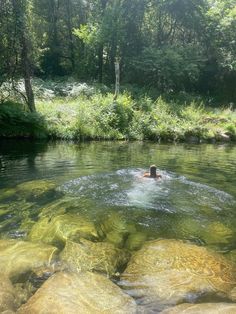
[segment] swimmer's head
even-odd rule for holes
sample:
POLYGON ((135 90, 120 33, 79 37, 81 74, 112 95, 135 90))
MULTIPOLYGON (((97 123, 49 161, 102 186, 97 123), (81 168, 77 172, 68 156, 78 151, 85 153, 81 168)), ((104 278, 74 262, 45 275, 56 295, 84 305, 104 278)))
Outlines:
POLYGON ((156 178, 157 174, 156 173, 156 166, 155 165, 151 165, 150 168, 150 177, 152 178, 156 178))

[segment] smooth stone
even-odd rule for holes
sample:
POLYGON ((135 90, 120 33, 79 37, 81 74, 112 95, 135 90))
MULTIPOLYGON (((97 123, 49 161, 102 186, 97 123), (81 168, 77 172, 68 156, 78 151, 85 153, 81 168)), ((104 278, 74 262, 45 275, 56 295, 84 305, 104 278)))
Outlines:
POLYGON ((33 270, 35 268, 48 265, 53 261, 57 253, 57 248, 48 245, 16 240, 0 240, 0 268, 2 273, 11 278, 15 280, 21 275, 28 272, 33 270))
POLYGON ((111 314, 128 314, 136 313, 136 304, 134 300, 123 292, 120 288, 104 276, 98 274, 87 272, 78 274, 74 273, 59 272, 49 278, 35 294, 30 298, 26 304, 21 307, 16 313, 20 314, 76 314, 80 313, 87 314, 111 314))
POLYGON ((146 242, 140 250, 134 253, 130 260, 126 269, 121 277, 121 284, 125 289, 129 289, 129 293, 138 298, 142 303, 156 305, 163 307, 183 302, 193 302, 203 295, 214 295, 223 297, 227 297, 236 301, 236 294, 233 288, 236 287, 236 265, 228 260, 222 255, 218 254, 203 247, 177 240, 155 240, 146 242))
POLYGON ((128 261, 129 255, 128 253, 117 248, 111 243, 101 242, 96 242, 96 243, 82 239, 79 243, 67 241, 66 245, 64 249, 60 255, 61 261, 65 263, 70 270, 79 271, 84 271, 88 270, 91 271, 95 271, 105 273, 110 276, 114 275, 118 271, 121 266, 125 265, 128 261))
POLYGON ((230 303, 204 303, 202 304, 184 304, 178 305, 172 308, 162 311, 161 314, 180 314, 184 313, 189 314, 231 314, 236 313, 236 304, 230 303))
POLYGON ((84 217, 79 215, 71 214, 66 214, 60 215, 50 218, 51 217, 42 217, 32 228, 28 236, 29 240, 36 242, 43 242, 48 244, 52 244, 58 246, 64 245, 67 240, 74 239, 78 240, 80 237, 90 239, 97 238, 98 236, 96 229, 94 224, 84 217))
POLYGON ((0 274, 0 313, 4 313, 6 310, 6 314, 9 311, 14 311, 16 308, 15 299, 16 297, 14 288, 11 282, 7 276, 5 274, 1 273, 0 274))

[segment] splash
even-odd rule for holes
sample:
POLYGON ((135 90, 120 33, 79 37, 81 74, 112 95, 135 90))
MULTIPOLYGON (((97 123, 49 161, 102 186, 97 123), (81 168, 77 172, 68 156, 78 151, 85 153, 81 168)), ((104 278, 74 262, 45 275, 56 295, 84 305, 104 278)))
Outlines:
POLYGON ((174 173, 163 171, 159 171, 163 178, 159 180, 141 177, 145 169, 122 169, 114 172, 84 176, 66 183, 60 187, 60 191, 78 197, 83 197, 94 200, 102 205, 108 205, 130 207, 136 207, 144 209, 152 209, 171 213, 180 212, 193 212, 208 206, 215 211, 222 211, 227 205, 232 206, 233 203, 236 203, 233 197, 229 194, 206 185, 199 183, 193 182, 182 176, 178 176, 174 173))

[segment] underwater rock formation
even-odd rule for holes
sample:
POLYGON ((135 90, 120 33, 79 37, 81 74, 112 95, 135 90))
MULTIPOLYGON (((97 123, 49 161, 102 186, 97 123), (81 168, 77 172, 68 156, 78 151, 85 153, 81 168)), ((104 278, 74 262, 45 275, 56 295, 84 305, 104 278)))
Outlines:
POLYGON ((94 224, 84 217, 80 215, 70 214, 66 214, 62 215, 59 215, 52 218, 48 217, 43 217, 34 225, 29 234, 29 240, 36 242, 42 242, 59 246, 63 245, 67 240, 79 239, 80 237, 90 239, 98 237, 97 232, 94 224))
POLYGON ((54 259, 57 253, 57 248, 48 245, 16 240, 0 240, 0 269, 1 273, 13 279, 17 279, 21 275, 38 267, 49 265, 54 259))
POLYGON ((14 288, 11 282, 10 281, 4 274, 0 273, 0 313, 2 313, 5 311, 12 311, 16 309, 15 298, 16 297, 15 294, 14 288))
POLYGON ((236 304, 230 303, 212 303, 192 304, 187 304, 185 303, 163 311, 162 310, 161 314, 183 314, 181 313, 192 314, 231 314, 236 313, 236 304))
POLYGON ((121 289, 104 276, 98 274, 87 272, 78 274, 74 273, 59 272, 50 277, 34 295, 29 299, 27 303, 20 308, 17 312, 19 314, 38 314, 42 313, 47 314, 66 314, 64 313, 76 314, 80 313, 87 314, 108 314, 112 313, 117 314, 131 314, 136 313, 136 305, 134 300, 123 292, 121 289))
POLYGON ((34 181, 29 181, 18 184, 15 188, 2 189, 0 195, 0 201, 14 200, 19 199, 24 199, 28 201, 33 201, 40 198, 53 195, 56 191, 56 185, 54 182, 47 180, 32 180, 34 181))
POLYGON ((103 237, 105 237, 105 241, 106 241, 115 245, 116 247, 121 248, 124 246, 124 243, 127 236, 131 233, 132 233, 136 232, 136 228, 133 224, 127 223, 123 216, 118 213, 112 213, 111 215, 100 224, 99 234, 103 237))
POLYGON ((128 253, 117 248, 113 244, 104 242, 99 242, 95 243, 82 239, 78 243, 67 241, 66 245, 64 249, 60 255, 61 260, 68 266, 70 270, 83 271, 87 270, 92 271, 92 270, 105 273, 110 276, 114 275, 118 271, 120 267, 125 265, 128 261, 129 255, 128 253))
POLYGON ((199 296, 207 294, 220 296, 235 299, 235 295, 231 292, 236 285, 236 265, 227 260, 225 257, 218 254, 203 247, 177 240, 155 240, 146 242, 140 250, 134 253, 129 262, 128 265, 121 278, 121 285, 125 288, 130 290, 130 294, 136 297, 141 298, 144 303, 151 304, 151 302, 155 308, 155 304, 170 305, 186 301, 195 301, 199 296))

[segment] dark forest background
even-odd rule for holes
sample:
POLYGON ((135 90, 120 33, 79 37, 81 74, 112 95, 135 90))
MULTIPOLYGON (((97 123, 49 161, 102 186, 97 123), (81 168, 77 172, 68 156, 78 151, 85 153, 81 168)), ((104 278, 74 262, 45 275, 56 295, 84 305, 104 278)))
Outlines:
MULTIPOLYGON (((76 0, 0 0, 0 78, 1 82, 14 78, 36 76, 43 78, 49 78, 72 75, 81 80, 95 80, 108 84, 114 82, 114 63, 117 58, 120 62, 122 84, 127 83, 156 88, 161 92, 176 92, 180 91, 195 92, 204 95, 210 95, 219 96, 230 102, 236 100, 236 0, 76 0)), ((30 97, 29 89, 26 96, 30 97)))

